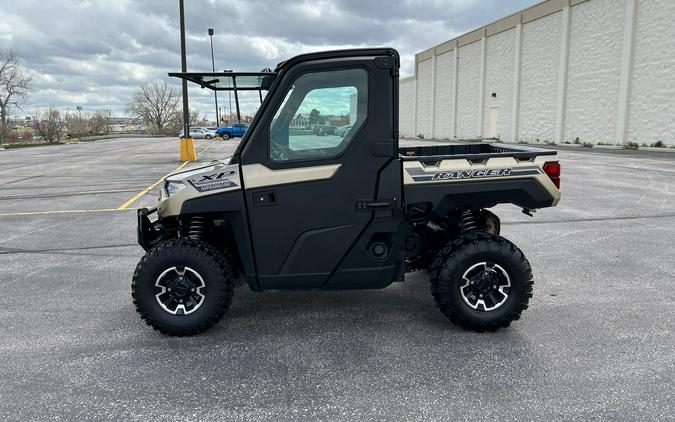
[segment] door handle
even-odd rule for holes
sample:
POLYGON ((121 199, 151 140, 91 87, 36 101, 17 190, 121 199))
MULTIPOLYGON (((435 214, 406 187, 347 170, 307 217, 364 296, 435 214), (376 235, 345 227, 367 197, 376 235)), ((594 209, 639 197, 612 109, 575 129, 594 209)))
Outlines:
POLYGON ((254 206, 259 207, 275 205, 277 204, 277 195, 275 191, 259 191, 257 192, 253 192, 252 196, 254 206))

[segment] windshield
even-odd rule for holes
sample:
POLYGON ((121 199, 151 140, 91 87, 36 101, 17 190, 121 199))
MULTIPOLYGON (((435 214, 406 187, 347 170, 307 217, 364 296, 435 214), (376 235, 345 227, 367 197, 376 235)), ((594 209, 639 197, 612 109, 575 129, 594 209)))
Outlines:
POLYGON ((220 91, 233 91, 236 84, 236 90, 249 91, 269 90, 270 86, 276 77, 276 74, 271 72, 225 72, 221 73, 169 73, 169 76, 181 78, 197 84, 204 88, 220 91))

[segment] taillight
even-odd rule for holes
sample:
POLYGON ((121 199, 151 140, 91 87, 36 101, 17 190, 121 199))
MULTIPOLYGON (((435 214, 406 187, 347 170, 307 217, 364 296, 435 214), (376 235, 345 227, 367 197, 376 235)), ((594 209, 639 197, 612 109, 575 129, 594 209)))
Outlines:
POLYGON ((560 188, 560 183, 561 167, 559 162, 548 162, 543 165, 543 169, 548 176, 552 181, 559 190, 560 188))

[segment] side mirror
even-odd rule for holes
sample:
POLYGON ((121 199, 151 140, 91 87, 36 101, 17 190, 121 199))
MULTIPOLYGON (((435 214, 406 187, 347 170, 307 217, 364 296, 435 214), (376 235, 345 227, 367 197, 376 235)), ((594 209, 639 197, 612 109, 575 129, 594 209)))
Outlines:
POLYGON ((268 90, 270 89, 275 78, 271 76, 266 76, 261 79, 260 88, 262 90, 268 90))

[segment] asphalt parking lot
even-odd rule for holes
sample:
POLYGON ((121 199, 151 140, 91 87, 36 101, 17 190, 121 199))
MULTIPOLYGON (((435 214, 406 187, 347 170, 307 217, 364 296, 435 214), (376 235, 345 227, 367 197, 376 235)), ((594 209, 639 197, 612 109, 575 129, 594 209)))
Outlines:
MULTIPOLYGON (((537 283, 529 311, 508 329, 486 334, 467 332, 450 324, 434 306, 424 273, 410 274, 406 281, 379 291, 254 293, 240 286, 226 320, 207 333, 193 338, 168 338, 152 330, 139 319, 130 300, 130 279, 143 250, 135 243, 136 217, 133 208, 155 204, 156 194, 145 190, 180 165, 176 139, 114 139, 69 145, 0 151, 0 374, 4 384, 0 391, 0 420, 101 419, 149 420, 168 419, 221 420, 530 420, 567 419, 670 420, 675 414, 675 165, 675 154, 568 150, 559 151, 563 167, 563 198, 558 208, 539 211, 532 219, 513 207, 499 206, 503 234, 521 247, 533 266, 537 283)), ((201 162, 231 154, 238 140, 219 142, 197 141, 201 162)))

